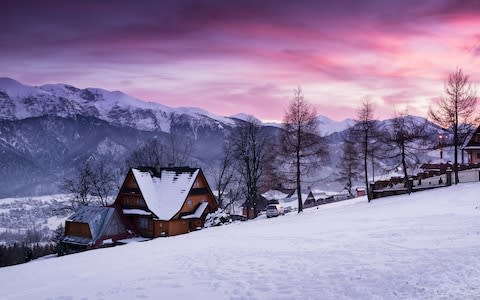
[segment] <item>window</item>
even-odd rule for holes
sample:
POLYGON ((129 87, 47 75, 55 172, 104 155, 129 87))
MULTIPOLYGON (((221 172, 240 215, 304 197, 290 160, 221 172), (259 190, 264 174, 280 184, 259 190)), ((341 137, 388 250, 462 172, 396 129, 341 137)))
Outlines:
POLYGON ((148 229, 149 221, 147 218, 140 218, 138 221, 138 225, 140 229, 148 229))

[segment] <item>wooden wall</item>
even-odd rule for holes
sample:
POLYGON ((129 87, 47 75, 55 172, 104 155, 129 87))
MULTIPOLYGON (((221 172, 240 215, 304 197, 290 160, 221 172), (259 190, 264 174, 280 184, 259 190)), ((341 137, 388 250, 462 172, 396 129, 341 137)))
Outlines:
POLYGON ((75 236, 88 238, 92 238, 92 237, 89 226, 87 223, 80 223, 76 222, 66 221, 65 226, 65 235, 75 236))
POLYGON ((179 219, 177 220, 173 220, 169 222, 169 224, 168 229, 169 227, 168 234, 170 236, 172 236, 180 234, 188 233, 189 231, 189 221, 187 220, 183 220, 179 219))

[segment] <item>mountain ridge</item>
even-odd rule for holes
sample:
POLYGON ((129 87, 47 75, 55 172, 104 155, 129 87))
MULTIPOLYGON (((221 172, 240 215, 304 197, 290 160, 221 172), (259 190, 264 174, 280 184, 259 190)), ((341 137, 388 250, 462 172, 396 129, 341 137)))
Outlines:
MULTIPOLYGON (((250 117, 262 121, 254 116, 243 113, 239 113, 229 116, 223 116, 212 113, 202 108, 194 107, 170 107, 157 102, 150 102, 133 97, 121 91, 111 91, 100 88, 90 88, 81 89, 65 83, 45 84, 38 86, 26 85, 9 77, 0 77, 0 119, 14 120, 45 115, 54 115, 62 117, 72 116, 78 114, 95 117, 117 125, 133 127, 142 130, 158 130, 169 133, 172 115, 186 115, 195 120, 200 121, 211 126, 218 126, 218 122, 229 125, 235 125, 237 119, 244 121, 250 117)), ((325 134, 342 131, 354 122, 350 119, 335 121, 328 117, 318 115, 320 133, 325 134)), ((267 122, 261 124, 268 126, 281 127, 281 123, 267 122)))

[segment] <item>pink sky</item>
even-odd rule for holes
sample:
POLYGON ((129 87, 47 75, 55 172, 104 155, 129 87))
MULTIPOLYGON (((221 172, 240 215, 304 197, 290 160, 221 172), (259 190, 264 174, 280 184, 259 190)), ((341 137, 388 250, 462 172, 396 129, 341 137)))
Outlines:
POLYGON ((294 88, 300 85, 304 89, 305 98, 317 108, 318 113, 336 119, 353 118, 362 98, 368 96, 376 106, 376 118, 391 117, 395 111, 406 109, 413 114, 425 115, 432 100, 442 95, 444 78, 458 66, 476 83, 480 81, 480 1, 357 1, 351 0, 331 1, 144 1, 139 3, 128 1, 79 1, 75 2, 53 1, 18 1, 2 5, 0 12, 0 76, 7 76, 28 84, 67 83, 80 87, 100 87, 112 90, 120 90, 138 98, 173 106, 196 106, 224 116, 241 112, 253 114, 263 120, 281 120, 294 88))

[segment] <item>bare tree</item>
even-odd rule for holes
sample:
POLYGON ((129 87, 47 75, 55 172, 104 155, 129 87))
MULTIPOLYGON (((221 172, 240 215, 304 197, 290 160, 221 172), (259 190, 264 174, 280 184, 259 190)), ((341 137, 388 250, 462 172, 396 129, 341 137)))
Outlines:
POLYGON ((108 206, 108 197, 112 195, 117 188, 117 173, 107 166, 106 161, 102 159, 96 160, 92 157, 86 160, 76 171, 72 178, 65 178, 60 185, 60 188, 71 195, 72 208, 75 210, 80 206, 87 206, 96 202, 103 206, 108 206))
POLYGON ((150 139, 137 149, 133 151, 131 155, 127 158, 126 162, 127 168, 133 167, 144 166, 162 166, 164 161, 163 156, 163 148, 157 139, 150 139))
POLYGON ((426 129, 427 127, 427 122, 414 117, 410 116, 405 112, 402 113, 398 114, 391 120, 392 126, 390 131, 384 136, 386 144, 390 147, 387 152, 389 157, 397 161, 395 168, 401 167, 404 175, 404 180, 405 186, 411 191, 412 186, 408 183, 408 168, 420 164, 419 154, 421 150, 427 150, 429 136, 426 129))
MULTIPOLYGON (((355 144, 350 137, 345 137, 343 147, 343 152, 342 156, 338 165, 338 178, 344 182, 344 186, 351 196, 353 196, 352 187, 353 189, 353 183, 361 178, 361 164, 358 155, 358 151, 355 144)), ((347 135, 351 134, 350 130, 347 131, 347 135)))
POLYGON ((463 142, 467 134, 466 130, 469 126, 465 126, 473 121, 474 114, 476 110, 477 98, 476 92, 471 83, 468 75, 464 74, 461 68, 457 68, 454 72, 449 75, 444 87, 445 96, 438 100, 435 107, 430 107, 429 116, 435 123, 445 128, 451 128, 453 132, 454 160, 453 169, 455 176, 455 184, 459 182, 458 173, 458 148, 463 142))
POLYGON ((356 123, 352 129, 356 136, 360 137, 359 141, 361 145, 361 152, 363 160, 364 176, 365 183, 367 196, 370 203, 371 197, 369 185, 368 174, 368 157, 371 152, 370 146, 375 137, 376 133, 376 123, 373 117, 373 106, 370 102, 368 98, 364 98, 362 105, 358 111, 356 123))
POLYGON ((91 192, 92 196, 96 197, 101 206, 109 206, 109 198, 118 187, 118 183, 117 172, 108 167, 106 161, 103 159, 92 161, 90 176, 91 175, 90 179, 89 177, 90 182, 91 192))
POLYGON ((193 140, 189 137, 187 135, 181 134, 175 131, 171 131, 169 136, 168 159, 169 164, 177 166, 183 166, 188 165, 191 161, 191 157, 193 146, 193 140))
POLYGON ((92 189, 91 181, 92 173, 90 162, 88 160, 78 168, 75 173, 73 178, 66 178, 62 181, 60 185, 60 189, 67 193, 71 194, 71 201, 72 207, 75 211, 79 206, 88 206, 92 201, 91 193, 92 189))
POLYGON ((257 202, 259 195, 259 189, 264 171, 264 167, 266 155, 266 149, 267 141, 265 135, 261 133, 261 126, 257 120, 250 118, 243 124, 239 126, 233 140, 233 150, 237 163, 237 167, 238 173, 244 184, 244 194, 246 199, 245 206, 248 211, 253 208, 255 215, 258 213, 257 202))
POLYGON ((235 160, 233 148, 232 144, 226 141, 223 147, 223 152, 218 166, 211 171, 212 175, 214 179, 215 188, 217 192, 217 200, 219 207, 224 208, 228 204, 224 202, 224 195, 229 189, 236 172, 235 167, 235 160))
POLYGON ((319 162, 327 156, 327 149, 323 140, 319 135, 318 125, 316 115, 316 111, 310 104, 305 101, 303 93, 299 86, 294 92, 294 96, 288 108, 284 117, 284 124, 281 139, 282 152, 287 160, 287 162, 291 162, 295 170, 295 178, 298 201, 298 214, 303 210, 303 202, 301 192, 301 176, 309 172, 313 169, 319 166, 319 162))
MULTIPOLYGON (((191 156, 193 149, 194 141, 190 134, 186 132, 181 130, 183 124, 182 117, 183 116, 172 113, 169 115, 170 125, 170 131, 167 148, 166 154, 167 154, 168 163, 177 166, 183 166, 188 165, 191 161, 191 156)), ((198 127, 194 126, 189 122, 189 127, 191 130, 192 134, 196 137, 198 133, 198 127)))

